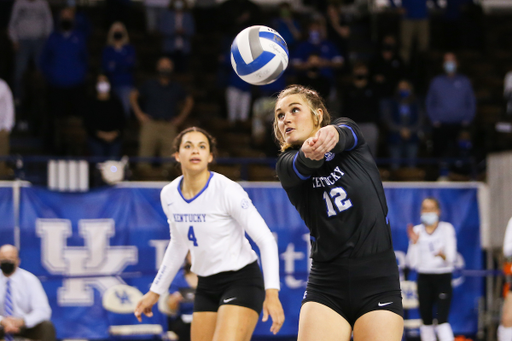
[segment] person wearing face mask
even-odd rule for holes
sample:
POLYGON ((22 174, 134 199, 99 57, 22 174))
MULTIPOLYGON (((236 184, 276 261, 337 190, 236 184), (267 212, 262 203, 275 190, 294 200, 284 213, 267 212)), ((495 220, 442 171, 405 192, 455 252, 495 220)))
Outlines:
POLYGON ((188 63, 191 53, 192 39, 195 33, 195 22, 193 17, 188 8, 188 4, 186 0, 171 0, 169 8, 163 12, 159 26, 159 32, 163 35, 162 46, 162 50, 164 54, 171 58, 174 64, 174 72, 181 73, 188 71, 188 63))
POLYGON ((382 118, 388 129, 388 146, 390 155, 393 160, 391 167, 392 170, 397 170, 400 166, 398 160, 404 157, 407 159, 407 164, 410 168, 415 167, 419 141, 418 132, 421 130, 423 121, 423 111, 418 101, 413 92, 412 86, 408 80, 401 80, 398 84, 395 96, 389 106, 385 107, 382 112, 382 118))
POLYGON ((396 88, 400 80, 403 79, 406 73, 405 65, 401 57, 397 53, 397 42, 395 36, 391 35, 386 35, 382 40, 380 50, 376 57, 371 61, 370 66, 371 73, 376 86, 377 86, 380 96, 384 99, 392 98, 395 94, 396 88))
MULTIPOLYGON (((431 81, 426 100, 426 110, 432 124, 433 157, 442 158, 452 158, 456 156, 457 150, 457 139, 462 128, 468 128, 475 116, 476 112, 476 100, 470 80, 465 76, 457 72, 458 64, 457 59, 454 53, 449 52, 444 55, 443 67, 446 74, 437 76, 431 81)), ((444 176, 449 166, 442 161, 440 169, 440 175, 444 176)))
POLYGON ((51 321, 51 309, 49 305, 47 296, 41 283, 38 278, 29 272, 19 267, 20 263, 18 249, 12 245, 6 244, 0 247, 0 339, 7 341, 12 341, 14 337, 44 341, 56 341, 55 329, 51 321))
POLYGON ((126 118, 130 117, 130 94, 134 86, 134 76, 133 76, 136 60, 136 54, 135 49, 129 41, 129 36, 125 25, 121 22, 114 22, 109 31, 107 38, 107 46, 103 49, 102 58, 102 70, 107 75, 112 86, 113 93, 119 98, 123 106, 126 118))
POLYGON ((451 282, 454 265, 457 255, 457 245, 455 229, 451 223, 440 221, 441 211, 439 201, 431 196, 423 200, 421 207, 421 224, 415 226, 409 225, 407 231, 410 242, 407 254, 408 267, 415 268, 418 274, 417 283, 420 314, 423 324, 420 328, 421 341, 435 341, 437 337, 441 341, 454 341, 454 335, 448 320, 452 294, 452 287, 451 282), (434 305, 437 305, 437 315, 433 316, 434 305), (437 318, 437 326, 433 325, 433 318, 437 318))
POLYGON ((286 2, 279 3, 279 16, 273 19, 271 27, 275 29, 283 38, 286 42, 290 50, 294 48, 301 36, 301 30, 300 23, 295 19, 290 3, 286 2))
POLYGON ((111 85, 108 79, 105 75, 98 75, 96 85, 96 94, 95 98, 89 101, 88 106, 87 113, 85 117, 85 123, 88 133, 88 145, 91 156, 108 157, 114 159, 118 159, 121 155, 122 141, 121 136, 125 121, 125 117, 123 108, 117 97, 111 95, 111 85))
POLYGON ((48 84, 48 117, 45 121, 45 138, 47 147, 52 154, 65 154, 69 152, 70 146, 63 143, 61 127, 64 125, 61 121, 71 116, 77 116, 82 117, 86 99, 85 82, 88 69, 88 53, 84 36, 74 28, 74 10, 68 7, 61 10, 59 24, 47 41, 42 53, 40 63, 42 72, 48 84))
MULTIPOLYGON (((152 157, 156 155, 163 157, 171 157, 173 148, 173 141, 177 133, 179 126, 183 123, 190 113, 194 104, 193 98, 179 83, 172 80, 173 63, 168 57, 163 57, 158 60, 157 65, 158 78, 146 81, 139 89, 132 90, 130 101, 133 110, 141 126, 139 144, 139 157, 152 157)), ((150 164, 141 161, 138 166, 139 170, 142 174, 146 173, 150 168, 150 164)), ((164 175, 172 169, 172 164, 164 164, 164 175)))

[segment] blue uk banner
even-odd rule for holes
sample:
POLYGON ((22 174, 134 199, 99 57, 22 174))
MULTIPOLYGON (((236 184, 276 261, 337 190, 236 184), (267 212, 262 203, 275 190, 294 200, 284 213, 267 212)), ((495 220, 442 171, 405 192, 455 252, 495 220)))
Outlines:
MULTIPOLYGON (((38 276, 42 281, 51 305, 58 338, 108 339, 110 325, 138 324, 132 314, 115 314, 106 311, 102 303, 103 296, 109 288, 121 284, 135 287, 143 293, 147 292, 159 266, 169 239, 169 229, 159 201, 160 186, 147 187, 118 187, 96 190, 86 193, 59 193, 36 187, 21 188, 20 217, 20 231, 22 267, 38 276)), ((403 187, 393 185, 386 188, 395 253, 401 270, 405 270, 404 257, 408 244, 406 229, 407 223, 418 224, 421 199, 430 195, 441 201, 442 219, 453 224, 457 232, 459 257, 458 268, 454 277, 454 296, 450 320, 455 334, 472 334, 476 332, 478 299, 485 294, 482 278, 464 276, 464 269, 479 270, 483 268, 480 241, 477 187, 446 188, 432 187, 403 187)), ((309 265, 309 235, 306 227, 279 184, 259 184, 243 183, 244 188, 276 237, 279 250, 281 286, 280 296, 287 318, 279 336, 293 336, 297 334, 299 311, 307 280, 309 265)), ((0 187, 0 213, 9 212, 13 207, 6 204, 13 196, 0 187)), ((155 317, 144 319, 144 323, 159 324, 166 328, 166 317, 154 307, 155 317)), ((254 335, 260 337, 271 336, 270 330, 271 322, 259 322, 254 335)), ((0 233, 9 230, 13 224, 1 221, 0 233)), ((414 273, 402 271, 403 279, 414 279, 414 273)), ((417 315, 417 311, 410 311, 411 316, 417 315)))

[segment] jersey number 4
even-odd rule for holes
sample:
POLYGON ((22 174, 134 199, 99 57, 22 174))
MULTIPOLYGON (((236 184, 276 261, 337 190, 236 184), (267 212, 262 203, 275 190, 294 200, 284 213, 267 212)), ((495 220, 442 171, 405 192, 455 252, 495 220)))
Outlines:
POLYGON ((327 213, 328 217, 334 216, 339 212, 344 211, 348 209, 353 206, 350 200, 351 199, 347 199, 347 194, 345 190, 340 187, 332 188, 328 194, 325 190, 323 194, 323 199, 325 200, 327 208, 327 213), (338 212, 335 210, 334 205, 338 210, 338 212))
POLYGON ((190 226, 188 232, 188 239, 193 242, 193 245, 197 247, 198 246, 197 239, 194 232, 193 226, 190 226))

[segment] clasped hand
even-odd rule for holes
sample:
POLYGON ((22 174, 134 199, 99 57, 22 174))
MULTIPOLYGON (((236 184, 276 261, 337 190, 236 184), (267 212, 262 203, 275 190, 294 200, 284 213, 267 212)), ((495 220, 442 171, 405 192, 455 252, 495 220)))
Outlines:
POLYGON ((314 136, 309 138, 305 140, 301 148, 305 156, 310 159, 315 160, 322 160, 327 152, 329 152, 335 147, 339 140, 339 134, 337 130, 334 126, 331 125, 320 128, 314 136))

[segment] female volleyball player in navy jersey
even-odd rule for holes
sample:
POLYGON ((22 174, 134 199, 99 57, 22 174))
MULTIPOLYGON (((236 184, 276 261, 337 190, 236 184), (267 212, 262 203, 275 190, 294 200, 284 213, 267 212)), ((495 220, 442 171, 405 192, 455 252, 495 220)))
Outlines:
POLYGON ((142 314, 152 316, 151 308, 158 300, 160 295, 166 292, 189 250, 191 254, 192 271, 199 276, 195 297, 191 333, 191 341, 250 341, 260 313, 263 308, 263 322, 271 315, 273 323, 270 330, 276 334, 284 322, 284 313, 278 297, 279 284, 279 265, 277 244, 269 229, 240 185, 219 174, 208 170, 208 165, 213 159, 215 141, 206 131, 193 127, 185 130, 178 135, 175 141, 175 158, 181 165, 183 175, 164 187, 161 193, 161 204, 170 224, 171 238, 161 266, 149 291, 139 302, 134 312, 140 322, 142 314), (245 236, 246 231, 260 249, 264 278, 257 263, 257 256, 245 236))
POLYGON ((368 147, 356 123, 348 118, 339 118, 330 125, 330 117, 321 97, 315 91, 299 85, 292 85, 282 91, 278 97, 275 108, 274 132, 282 151, 277 163, 277 174, 291 202, 297 209, 310 231, 312 265, 299 319, 299 341, 320 340, 327 341, 332 340, 349 341, 353 332, 354 341, 375 340, 399 341, 403 331, 402 305, 397 264, 392 246, 391 236, 387 215, 387 205, 378 170, 368 147))

